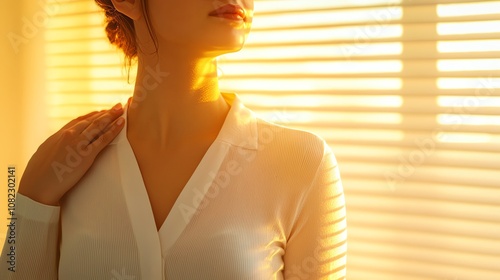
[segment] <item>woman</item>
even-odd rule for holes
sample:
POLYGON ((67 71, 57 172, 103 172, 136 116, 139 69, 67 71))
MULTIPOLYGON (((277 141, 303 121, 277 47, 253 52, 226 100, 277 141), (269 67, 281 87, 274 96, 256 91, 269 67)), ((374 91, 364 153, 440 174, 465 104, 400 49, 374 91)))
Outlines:
MULTIPOLYGON (((257 119, 241 102, 235 94, 220 92, 218 87, 216 57, 242 48, 252 21, 253 1, 155 0, 95 0, 105 11, 107 22, 106 30, 110 41, 123 50, 128 59, 138 58, 138 70, 134 94, 124 108, 118 103, 113 110, 90 113, 72 121, 44 142, 30 160, 19 186, 16 210, 15 273, 5 268, 0 271, 0 279, 319 279, 339 279, 345 277, 346 233, 344 198, 334 156, 324 141, 313 134, 286 128, 257 119)), ((10 246, 6 242, 1 262, 8 266, 10 246)))

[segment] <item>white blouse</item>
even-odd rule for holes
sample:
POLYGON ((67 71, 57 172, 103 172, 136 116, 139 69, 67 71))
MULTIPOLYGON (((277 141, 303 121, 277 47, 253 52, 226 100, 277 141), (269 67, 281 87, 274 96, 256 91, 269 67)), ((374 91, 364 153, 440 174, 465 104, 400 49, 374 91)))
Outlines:
POLYGON ((83 279, 150 280, 173 279, 345 279, 346 249, 346 227, 344 197, 335 157, 326 143, 314 134, 269 123, 258 118, 242 104, 235 94, 224 93, 223 97, 231 107, 219 134, 204 156, 177 199, 161 228, 157 231, 151 207, 138 164, 126 135, 126 125, 113 142, 100 153, 92 166, 75 188, 65 195, 60 207, 43 205, 17 193, 16 209, 15 272, 8 271, 10 244, 5 243, 0 262, 0 279, 50 279, 73 280, 83 279))

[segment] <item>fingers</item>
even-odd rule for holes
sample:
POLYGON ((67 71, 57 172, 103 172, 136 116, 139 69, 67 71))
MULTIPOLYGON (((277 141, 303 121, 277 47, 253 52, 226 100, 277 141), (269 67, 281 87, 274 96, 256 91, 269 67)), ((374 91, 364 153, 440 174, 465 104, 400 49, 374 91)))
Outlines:
POLYGON ((108 110, 103 110, 89 116, 85 119, 81 119, 80 121, 75 123, 72 127, 71 127, 67 129, 71 129, 77 135, 79 135, 97 119, 100 117, 102 117, 107 111, 108 110))
POLYGON ((92 142, 88 145, 88 149, 94 152, 95 154, 96 155, 110 143, 119 133, 124 126, 124 119, 123 117, 119 117, 111 123, 105 131, 105 132, 101 134, 92 142))
MULTIPOLYGON (((78 141, 73 143, 75 150, 81 156, 93 160, 97 155, 100 152, 116 137, 124 126, 125 122, 124 117, 119 116, 115 119, 102 130, 94 129, 98 135, 93 138, 91 142, 88 139, 89 135, 85 136, 83 132, 78 139, 78 141)), ((88 131, 92 131, 91 126, 95 125, 95 121, 93 124, 89 126, 90 130, 88 131)))
POLYGON ((74 119, 73 120, 69 122, 60 129, 60 131, 68 129, 72 127, 79 122, 86 119, 101 113, 104 111, 98 112, 100 111, 94 111, 87 114, 74 119))
POLYGON ((121 103, 116 103, 111 110, 108 110, 94 111, 82 116, 80 116, 74 119, 61 128, 59 131, 62 131, 68 129, 73 129, 78 133, 80 133, 97 118, 110 111, 113 110, 121 111, 123 109, 121 103))
POLYGON ((109 125, 113 122, 124 113, 120 103, 112 109, 106 111, 101 114, 92 116, 92 117, 75 125, 74 129, 78 134, 78 132, 88 140, 88 143, 91 143, 101 135, 107 131, 109 125))

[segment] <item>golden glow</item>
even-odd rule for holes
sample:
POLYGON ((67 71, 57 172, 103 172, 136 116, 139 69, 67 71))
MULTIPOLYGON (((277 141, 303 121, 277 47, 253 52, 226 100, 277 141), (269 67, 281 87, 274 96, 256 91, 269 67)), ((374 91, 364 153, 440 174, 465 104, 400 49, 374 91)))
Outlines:
POLYGON ((240 53, 230 53, 220 57, 219 61, 223 62, 232 60, 245 61, 249 61, 257 59, 261 60, 263 59, 275 61, 281 59, 315 59, 322 58, 324 59, 339 58, 345 59, 347 55, 354 56, 366 56, 389 55, 401 55, 403 48, 401 43, 393 42, 395 43, 368 43, 352 45, 301 45, 300 43, 288 46, 273 46, 265 47, 251 46, 244 48, 240 53))
MULTIPOLYGON (((312 10, 311 12, 303 11, 279 15, 273 14, 268 15, 264 14, 260 15, 253 23, 253 28, 260 29, 279 28, 295 26, 299 26, 303 27, 310 26, 322 26, 351 23, 364 23, 374 19, 378 16, 382 17, 386 20, 398 20, 402 18, 402 7, 395 7, 389 10, 385 7, 381 8, 360 9, 346 10, 322 10, 324 11, 312 10)), ((303 7, 306 9, 310 9, 310 7, 303 7)))
POLYGON ((68 66, 64 67, 53 67, 47 70, 47 79, 50 81, 62 80, 81 79, 88 79, 87 75, 93 78, 100 78, 119 79, 123 79, 124 75, 124 70, 118 67, 108 66, 98 67, 89 69, 83 66, 68 66))
MULTIPOLYGON (((291 11, 309 9, 314 10, 330 8, 337 8, 357 6, 361 7, 364 6, 394 5, 401 3, 402 0, 338 0, 334 1, 328 0, 316 0, 314 1, 286 1, 286 9, 291 11)), ((260 12, 278 12, 283 10, 284 1, 278 0, 280 1, 255 1, 256 9, 260 12)))
POLYGON ((273 79, 268 77, 255 79, 250 78, 238 79, 224 79, 220 81, 221 88, 223 88, 227 91, 236 91, 239 89, 243 89, 247 91, 259 91, 278 90, 283 91, 298 92, 320 90, 371 90, 375 89, 396 90, 402 87, 401 79, 397 78, 361 78, 353 79, 331 78, 314 78, 309 79, 305 78, 290 79, 282 78, 277 78, 273 79))
POLYGON ((371 123, 384 124, 396 124, 401 123, 402 119, 400 114, 394 113, 362 113, 340 112, 342 113, 326 111, 313 111, 295 110, 290 112, 275 110, 270 111, 266 110, 256 110, 257 114, 264 119, 271 120, 277 118, 277 114, 282 114, 280 119, 285 120, 289 124, 305 124, 309 123, 334 125, 334 123, 350 123, 367 124, 371 123))
POLYGON ((500 78, 487 77, 489 78, 437 78, 437 85, 439 89, 471 89, 482 90, 491 92, 496 89, 500 88, 500 78))
POLYGON ((492 141, 493 140, 491 135, 490 134, 480 133, 451 133, 447 132, 445 133, 438 133, 436 137, 437 138, 439 142, 448 143, 488 143, 492 141))
POLYGON ((496 70, 500 70, 500 59, 456 59, 452 60, 438 60, 437 67, 439 71, 449 72, 464 71, 475 71, 496 70))
POLYGON ((72 94, 70 95, 66 94, 62 94, 58 93, 60 94, 51 94, 48 99, 48 103, 51 105, 56 106, 64 105, 65 104, 72 103, 76 104, 84 100, 88 97, 88 94, 83 93, 79 94, 72 94))
POLYGON ((343 53, 346 58, 353 57, 361 56, 365 57, 390 55, 394 56, 402 54, 403 50, 403 44, 398 42, 388 43, 379 43, 369 42, 367 43, 359 43, 347 45, 343 45, 342 48, 343 53))
POLYGON ((125 84, 123 80, 94 80, 89 83, 89 85, 91 90, 96 91, 110 91, 108 92, 116 91, 117 89, 121 90, 125 90, 127 88, 131 88, 125 84))
POLYGON ((495 1, 496 2, 481 2, 471 3, 449 4, 441 4, 437 5, 437 13, 439 17, 455 17, 477 15, 500 14, 500 7, 499 3, 495 1))
POLYGON ((317 95, 313 94, 309 95, 281 95, 275 96, 252 94, 245 94, 242 98, 247 105, 252 106, 261 106, 277 108, 285 107, 289 108, 298 107, 347 107, 378 107, 382 108, 393 107, 400 107, 402 104, 402 98, 399 96, 368 96, 364 95, 358 96, 354 95, 317 95))
POLYGON ((484 96, 480 98, 473 96, 440 96, 437 100, 438 105, 442 107, 457 107, 455 106, 462 107, 468 105, 472 105, 476 107, 500 107, 500 97, 484 96))
POLYGON ((113 50, 110 50, 110 43, 101 39, 88 40, 84 45, 80 42, 71 41, 63 42, 49 42, 45 45, 46 47, 46 53, 49 55, 65 54, 84 53, 89 53, 89 46, 93 50, 97 52, 103 52, 110 51, 114 53, 117 51, 113 50))
POLYGON ((478 21, 462 22, 440 23, 437 24, 437 33, 440 35, 460 35, 469 34, 492 33, 500 33, 500 20, 492 20, 488 21, 478 21))
POLYGON ((102 38, 103 28, 100 24, 93 27, 79 27, 60 29, 48 30, 46 33, 46 40, 51 43, 59 42, 61 41, 72 40, 76 41, 84 39, 93 39, 102 38))
MULTIPOLYGON (((358 26, 348 26, 346 27, 323 27, 311 29, 287 29, 277 32, 273 30, 254 30, 250 35, 247 42, 250 46, 254 44, 265 44, 288 43, 296 43, 297 41, 320 42, 329 42, 343 40, 353 41, 353 37, 357 34, 361 34, 358 36, 370 36, 363 33, 363 29, 358 26)), ((378 30, 375 37, 379 39, 386 38, 392 38, 401 37, 403 30, 402 25, 388 25, 381 29, 379 25, 372 26, 366 26, 366 30, 378 30)), ((359 40, 364 39, 360 37, 359 40)))
POLYGON ((105 65, 103 66, 112 65, 116 65, 121 63, 120 56, 116 53, 97 53, 90 55, 86 54, 82 55, 76 55, 68 56, 60 55, 52 57, 47 57, 47 65, 50 67, 56 67, 65 66, 76 67, 84 65, 90 62, 94 65, 105 65))
POLYGON ((238 76, 243 75, 297 75, 302 76, 305 74, 320 74, 324 75, 329 74, 369 73, 389 73, 400 72, 402 69, 402 63, 396 60, 388 61, 383 61, 380 60, 376 61, 315 61, 293 62, 275 62, 263 68, 261 63, 247 63, 241 62, 229 63, 231 62, 224 63, 223 72, 238 76))
POLYGON ((92 103, 97 104, 115 104, 119 102, 120 102, 124 105, 130 96, 130 95, 127 91, 126 93, 118 94, 98 94, 92 95, 91 100, 92 103))
MULTIPOLYGON (((479 115, 457 114, 437 114, 437 120, 439 124, 448 125, 493 125, 500 126, 500 116, 485 116, 479 115)), ((473 110, 470 107, 469 110, 473 110)))
MULTIPOLYGON (((355 129, 337 128, 332 129, 331 127, 314 127, 314 131, 321 135, 326 139, 333 139, 334 142, 343 142, 350 141, 353 139, 365 139, 368 141, 384 141, 395 142, 403 140, 405 136, 405 132, 398 130, 368 129, 360 128, 355 129)), ((298 129, 311 130, 311 127, 298 124, 292 126, 298 129)), ((286 123, 288 125, 292 124, 286 123)))
MULTIPOLYGON (((85 21, 90 25, 102 25, 102 16, 100 13, 86 14, 81 13, 81 9, 85 10, 88 9, 81 6, 87 6, 90 4, 83 1, 72 1, 73 3, 64 4, 58 6, 61 7, 60 12, 66 12, 71 14, 71 18, 63 17, 56 17, 50 20, 50 25, 56 27, 58 26, 75 27, 79 26, 79 22, 85 21), (70 6, 72 9, 68 9, 70 6)), ((91 2, 90 5, 95 4, 91 2)))
POLYGON ((500 40, 472 40, 468 41, 439 41, 437 44, 437 48, 440 53, 459 53, 482 52, 487 52, 500 51, 500 40))

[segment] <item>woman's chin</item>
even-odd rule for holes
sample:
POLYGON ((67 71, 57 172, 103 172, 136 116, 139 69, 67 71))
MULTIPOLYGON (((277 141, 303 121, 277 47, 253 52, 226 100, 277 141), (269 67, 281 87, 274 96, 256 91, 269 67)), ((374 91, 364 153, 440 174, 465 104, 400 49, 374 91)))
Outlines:
POLYGON ((234 46, 230 46, 224 45, 226 46, 214 46, 209 50, 205 52, 205 56, 210 57, 217 57, 225 54, 237 52, 241 50, 243 46, 244 45, 234 46))
POLYGON ((217 40, 209 42, 205 45, 208 52, 216 55, 216 56, 225 54, 226 53, 231 53, 240 51, 243 47, 245 43, 246 37, 244 36, 238 37, 240 36, 224 36, 226 37, 221 37, 217 40))
POLYGON ((210 26, 210 30, 203 35, 203 38, 200 38, 206 46, 212 46, 207 49, 212 49, 227 52, 236 52, 242 49, 246 41, 248 35, 250 31, 250 24, 242 21, 230 20, 218 18, 214 18, 215 24, 210 26))

